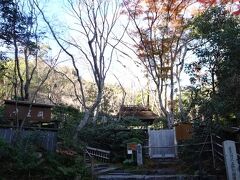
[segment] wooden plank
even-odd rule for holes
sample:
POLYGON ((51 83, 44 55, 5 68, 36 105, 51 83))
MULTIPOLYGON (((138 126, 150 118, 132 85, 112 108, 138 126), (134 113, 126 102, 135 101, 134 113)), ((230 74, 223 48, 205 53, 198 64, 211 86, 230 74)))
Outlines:
POLYGON ((223 146, 221 144, 217 143, 215 143, 215 145, 221 148, 223 148, 223 146))
POLYGON ((217 154, 218 155, 222 157, 224 157, 224 155, 216 150, 214 150, 217 154))
POLYGON ((110 154, 110 151, 100 149, 87 146, 87 148, 86 146, 87 150, 90 150, 97 151, 105 153, 110 154))
POLYGON ((91 158, 94 157, 99 160, 103 161, 103 162, 111 160, 110 159, 110 151, 108 151, 96 148, 90 147, 86 147, 86 152, 91 158))
POLYGON ((111 158, 103 156, 96 154, 88 153, 91 155, 95 157, 97 157, 109 160, 111 158))

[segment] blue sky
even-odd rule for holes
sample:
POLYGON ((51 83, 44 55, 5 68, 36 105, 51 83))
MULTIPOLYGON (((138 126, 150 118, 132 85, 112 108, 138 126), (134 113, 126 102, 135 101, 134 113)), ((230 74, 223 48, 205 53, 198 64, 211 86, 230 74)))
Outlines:
MULTIPOLYGON (((114 84, 118 84, 118 83, 114 75, 118 77, 120 82, 126 87, 133 89, 138 89, 145 86, 147 81, 143 78, 144 74, 141 67, 137 67, 132 61, 137 59, 132 52, 122 46, 120 49, 124 50, 128 55, 133 57, 132 59, 120 53, 116 55, 109 72, 106 81, 108 83, 114 84)), ((66 30, 64 26, 67 24, 71 24, 72 18, 67 14, 66 5, 64 0, 44 0, 47 2, 44 6, 44 11, 51 22, 53 22, 54 28, 55 30, 60 32, 67 37, 66 30)), ((78 64, 80 68, 81 74, 85 79, 91 80, 92 75, 91 75, 89 66, 84 62, 79 62, 78 64)), ((51 36, 47 42, 53 49, 53 55, 57 53, 60 49, 51 36)), ((189 84, 188 76, 182 73, 182 84, 186 85, 189 84)), ((61 65, 67 65, 72 67, 71 62, 66 62, 61 65)), ((63 55, 61 60, 67 59, 68 57, 63 55)))
MULTIPOLYGON (((129 59, 125 56, 118 52, 118 56, 115 56, 114 62, 113 62, 109 72, 106 81, 108 82, 106 83, 116 84, 118 83, 114 75, 116 75, 124 86, 132 88, 138 88, 144 84, 144 82, 140 85, 138 79, 137 81, 136 76, 142 79, 143 74, 141 73, 141 69, 136 66, 131 59, 129 59), (116 61, 117 59, 122 62, 120 63, 116 61)), ((69 24, 73 23, 71 18, 67 13, 66 7, 64 1, 65 0, 48 0, 46 4, 44 6, 44 11, 50 21, 53 21, 54 25, 54 29, 55 29, 60 32, 65 33, 65 36, 67 36, 64 26, 68 23, 69 24)), ((91 79, 90 71, 88 66, 84 63, 79 63, 80 69, 83 76, 84 77, 89 80, 91 79)), ((52 48, 53 50, 53 54, 55 54, 59 51, 59 47, 58 46, 55 42, 52 37, 49 38, 47 42, 52 48)), ((134 56, 133 55, 130 51, 129 51, 125 49, 127 54, 134 56)), ((71 62, 67 63, 62 64, 72 66, 71 62)), ((66 56, 62 56, 63 60, 64 60, 69 57, 66 56)))

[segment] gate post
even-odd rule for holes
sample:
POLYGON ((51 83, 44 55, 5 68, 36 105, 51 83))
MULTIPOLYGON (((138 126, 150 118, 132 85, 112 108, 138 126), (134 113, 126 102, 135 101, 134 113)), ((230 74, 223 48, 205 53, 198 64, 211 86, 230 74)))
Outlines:
POLYGON ((240 176, 239 166, 237 156, 235 142, 230 140, 227 140, 223 142, 223 148, 225 164, 226 168, 227 178, 229 180, 238 180, 240 176))
POLYGON ((142 145, 141 144, 137 144, 137 165, 139 166, 143 165, 143 160, 142 149, 142 145))
POLYGON ((149 126, 148 128, 148 151, 150 152, 148 152, 150 159, 152 156, 152 148, 151 150, 152 145, 150 144, 152 144, 151 139, 150 135, 151 137, 151 130, 149 126))
POLYGON ((174 147, 175 153, 175 157, 178 158, 178 148, 177 144, 178 146, 177 142, 176 133, 176 129, 174 126, 173 130, 174 134, 174 147))

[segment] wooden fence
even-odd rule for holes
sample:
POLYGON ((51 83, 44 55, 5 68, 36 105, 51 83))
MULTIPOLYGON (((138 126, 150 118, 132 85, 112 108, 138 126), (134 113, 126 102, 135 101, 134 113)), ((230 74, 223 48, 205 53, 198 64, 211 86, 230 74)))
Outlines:
MULTIPOLYGON (((199 160, 207 154, 204 153, 211 153, 213 166, 212 167, 216 170, 224 170, 225 172, 225 166, 223 148, 223 142, 226 140, 215 134, 210 134, 204 137, 203 136, 201 141, 197 143, 187 144, 183 144, 173 145, 153 147, 154 146, 145 146, 143 147, 145 152, 151 152, 150 150, 155 148, 162 152, 170 150, 175 148, 178 149, 178 155, 182 156, 181 155, 183 149, 187 149, 191 154, 195 152, 198 156, 199 157, 195 160, 199 160)), ((235 142, 236 146, 238 160, 240 165, 240 144, 239 142, 235 142)), ((157 158, 161 158, 163 157, 159 157, 157 158)))
MULTIPOLYGON (((215 134, 211 134, 213 135, 211 136, 213 140, 213 164, 215 168, 218 168, 220 166, 224 166, 224 159, 223 146, 222 144, 224 140, 223 138, 215 134)), ((240 165, 240 146, 239 142, 235 142, 237 153, 237 155, 239 163, 240 165)))
POLYGON ((86 152, 93 157, 93 158, 103 162, 109 162, 110 160, 110 151, 108 151, 96 148, 90 147, 87 146, 86 148, 86 152))
POLYGON ((57 140, 57 131, 55 130, 45 129, 41 129, 25 128, 19 132, 20 131, 17 131, 15 127, 0 127, 0 138, 4 140, 6 142, 10 144, 12 144, 17 141, 20 140, 24 140, 28 142, 32 142, 39 147, 51 152, 55 152, 56 148, 57 140))
POLYGON ((224 164, 224 159, 223 148, 223 144, 222 146, 223 139, 221 137, 214 134, 212 135, 213 143, 213 161, 214 159, 213 164, 215 169, 219 163, 222 165, 224 164))

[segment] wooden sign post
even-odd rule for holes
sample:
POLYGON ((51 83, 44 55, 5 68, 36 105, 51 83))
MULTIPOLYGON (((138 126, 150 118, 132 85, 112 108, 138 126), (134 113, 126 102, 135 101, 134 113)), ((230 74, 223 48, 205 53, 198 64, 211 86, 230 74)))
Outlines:
POLYGON ((240 173, 238 161, 237 156, 235 142, 233 141, 227 140, 223 142, 223 147, 225 163, 226 168, 227 178, 229 180, 239 180, 240 178, 240 173))
POLYGON ((142 146, 143 145, 139 144, 137 146, 137 164, 138 166, 142 166, 143 164, 142 150, 142 146))
POLYGON ((130 155, 131 155, 131 160, 134 161, 134 158, 133 155, 134 157, 133 152, 135 152, 137 149, 137 144, 135 143, 128 143, 127 146, 127 154, 130 155))

